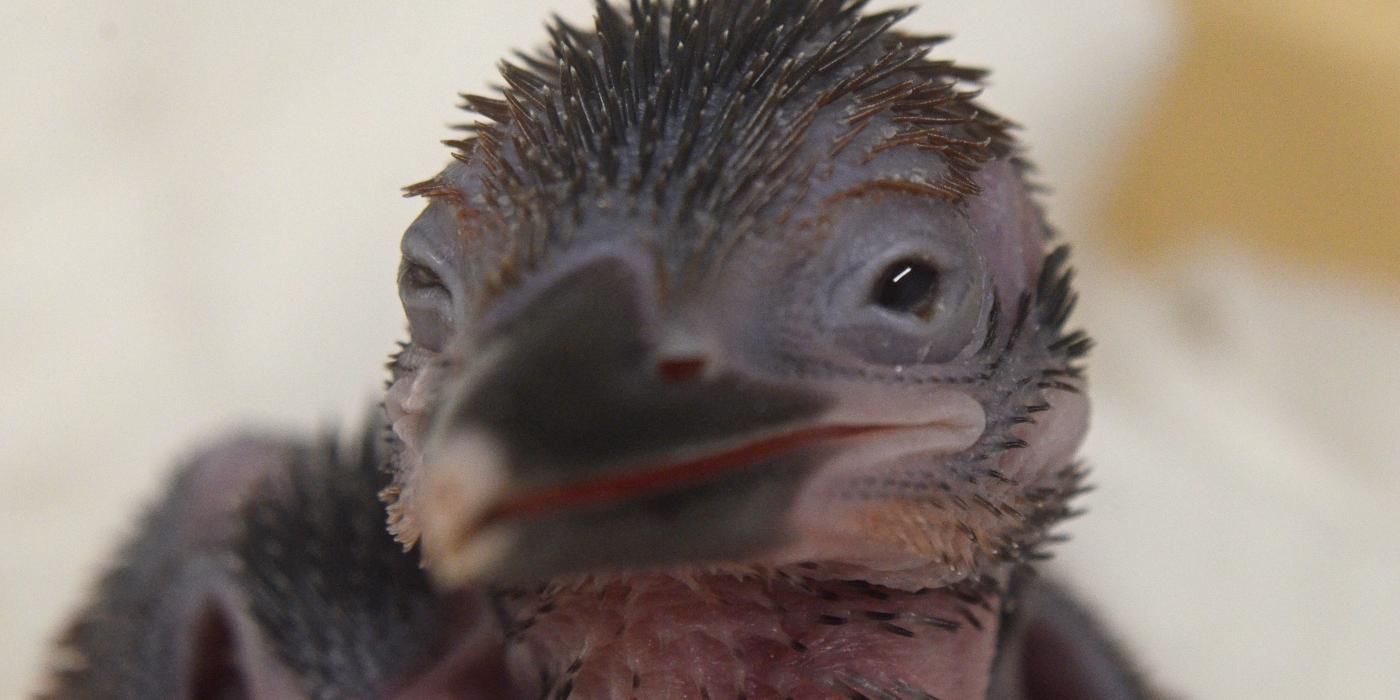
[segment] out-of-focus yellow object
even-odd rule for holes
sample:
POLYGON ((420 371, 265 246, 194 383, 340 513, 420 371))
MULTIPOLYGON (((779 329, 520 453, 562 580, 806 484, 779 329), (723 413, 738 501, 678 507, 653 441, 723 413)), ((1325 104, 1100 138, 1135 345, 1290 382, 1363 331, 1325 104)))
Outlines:
POLYGON ((1108 198, 1107 219, 1116 238, 1131 253, 1158 253, 1205 236, 1227 235, 1266 252, 1308 265, 1354 270, 1400 287, 1400 2, 1389 0, 1185 0, 1184 57, 1164 88, 1108 198))

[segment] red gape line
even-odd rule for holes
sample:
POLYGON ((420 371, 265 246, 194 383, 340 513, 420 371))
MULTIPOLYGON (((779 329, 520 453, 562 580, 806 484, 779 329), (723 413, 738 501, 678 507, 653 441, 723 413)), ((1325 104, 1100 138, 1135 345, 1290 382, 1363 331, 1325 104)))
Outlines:
POLYGON ((670 486, 701 480, 751 464, 764 458, 790 450, 805 444, 853 436, 885 429, 889 426, 868 425, 864 426, 828 426, 802 430, 755 442, 730 450, 687 461, 646 467, 618 476, 545 488, 508 498, 488 510, 483 522, 512 517, 531 515, 601 502, 623 500, 670 486))

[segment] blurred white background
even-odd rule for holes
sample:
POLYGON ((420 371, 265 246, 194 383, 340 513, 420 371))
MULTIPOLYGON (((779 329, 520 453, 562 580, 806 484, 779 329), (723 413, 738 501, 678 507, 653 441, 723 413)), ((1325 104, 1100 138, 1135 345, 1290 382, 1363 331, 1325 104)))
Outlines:
MULTIPOLYGON (((508 49, 538 43, 549 11, 585 21, 592 11, 584 0, 438 1, 412 4, 8 1, 0 10, 0 345, 8 372, 0 403, 0 697, 15 697, 34 685, 42 649, 183 450, 214 432, 252 423, 308 431, 358 417, 378 395, 383 360, 403 331, 393 285, 398 237, 421 204, 398 197, 398 187, 427 177, 444 163, 456 91, 483 89, 508 49)), ((937 55, 995 68, 985 102, 1027 126, 1022 135, 1055 193, 1047 199, 1051 217, 1079 247, 1085 301, 1080 318, 1102 341, 1092 363, 1098 419, 1087 452, 1100 487, 1056 565, 1098 608, 1162 686, 1192 697, 1400 697, 1397 526, 1392 504, 1400 492, 1393 403, 1400 380, 1379 358, 1400 349, 1400 321, 1389 302, 1303 271, 1282 271, 1230 247, 1210 248, 1180 264, 1136 268, 1102 251, 1097 202, 1181 43, 1178 17, 1164 0, 1089 0, 1078 3, 930 1, 905 26, 957 34, 937 55)))

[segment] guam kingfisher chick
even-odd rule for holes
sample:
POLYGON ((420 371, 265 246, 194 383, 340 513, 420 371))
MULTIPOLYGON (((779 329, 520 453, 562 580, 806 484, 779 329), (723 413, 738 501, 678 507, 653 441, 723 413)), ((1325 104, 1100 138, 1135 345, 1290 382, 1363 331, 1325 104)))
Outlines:
POLYGON ((1149 694, 1120 652, 1064 592, 1031 574, 1082 485, 1076 454, 1089 420, 1082 362, 1091 340, 1066 325, 1075 301, 1066 248, 1053 244, 1008 122, 976 101, 984 71, 929 57, 945 37, 908 34, 894 28, 909 11, 866 12, 862 0, 637 0, 598 4, 591 29, 552 21, 546 47, 502 63, 499 93, 463 97, 473 114, 442 173, 406 189, 427 204, 403 236, 398 284, 411 338, 393 358, 381 417, 349 439, 246 434, 224 438, 188 461, 72 623, 55 652, 47 692, 61 698, 565 698, 808 699, 1125 698, 1149 694))

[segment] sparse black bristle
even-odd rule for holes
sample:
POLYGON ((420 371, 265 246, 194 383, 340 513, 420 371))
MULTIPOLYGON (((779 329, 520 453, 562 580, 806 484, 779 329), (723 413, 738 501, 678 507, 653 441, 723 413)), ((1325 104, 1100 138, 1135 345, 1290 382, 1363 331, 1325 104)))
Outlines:
POLYGON ((432 632, 440 611, 416 557, 405 554, 385 531, 383 512, 376 495, 383 484, 382 425, 365 430, 356 446, 342 449, 332 437, 298 451, 281 487, 266 489, 244 506, 244 531, 233 548, 251 612, 280 660, 298 671, 310 697, 344 697, 347 693, 385 687, 411 662, 423 656, 435 640, 432 632))
MULTIPOLYGON (((583 208, 605 201, 666 220, 675 236, 665 244, 687 256, 713 254, 763 212, 778 217, 784 199, 794 199, 817 161, 830 159, 863 135, 865 158, 893 148, 918 148, 939 164, 927 177, 871 182, 869 186, 924 191, 955 201, 979 192, 971 176, 982 162, 1012 153, 1011 123, 972 103, 977 91, 960 87, 980 80, 986 72, 926 58, 930 48, 947 37, 906 35, 891 31, 910 9, 861 15, 865 0, 634 0, 623 7, 599 1, 592 30, 584 30, 556 17, 548 26, 550 41, 538 54, 519 54, 500 68, 504 85, 497 95, 463 95, 463 107, 486 119, 467 126, 468 137, 451 141, 455 157, 479 169, 471 188, 477 214, 506 221, 527 267, 553 238, 568 235, 566 222, 580 220, 583 208), (808 148, 806 137, 820 118, 836 122, 833 140, 808 148), (867 129, 878 117, 886 128, 867 129)), ((407 188, 408 195, 455 198, 463 195, 436 179, 407 188)))

